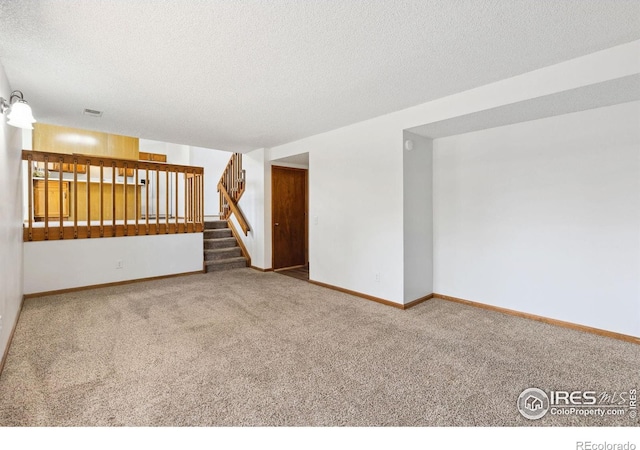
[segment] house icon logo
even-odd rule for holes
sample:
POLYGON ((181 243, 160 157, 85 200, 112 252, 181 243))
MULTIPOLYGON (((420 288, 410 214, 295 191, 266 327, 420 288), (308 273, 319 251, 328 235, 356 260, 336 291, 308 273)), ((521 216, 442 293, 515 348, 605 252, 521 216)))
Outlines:
POLYGON ((548 412, 550 403, 547 394, 539 388, 528 388, 523 391, 518 398, 517 406, 521 415, 527 419, 534 420, 542 418, 548 412))

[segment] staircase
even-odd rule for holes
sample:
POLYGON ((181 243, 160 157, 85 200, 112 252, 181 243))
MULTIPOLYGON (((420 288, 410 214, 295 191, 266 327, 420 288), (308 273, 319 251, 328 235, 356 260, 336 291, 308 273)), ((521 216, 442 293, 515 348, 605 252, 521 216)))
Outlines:
POLYGON ((242 255, 242 251, 233 235, 232 230, 229 228, 226 220, 217 220, 213 221, 205 221, 204 226, 204 260, 206 272, 217 271, 245 267, 247 267, 248 263, 247 259, 242 255))

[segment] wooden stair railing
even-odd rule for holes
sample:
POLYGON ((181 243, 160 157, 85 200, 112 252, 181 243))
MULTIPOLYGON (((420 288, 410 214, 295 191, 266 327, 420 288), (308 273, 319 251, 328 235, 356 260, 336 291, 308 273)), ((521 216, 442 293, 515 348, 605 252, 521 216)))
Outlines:
POLYGON ((22 159, 27 162, 26 180, 28 197, 28 216, 23 228, 24 241, 94 238, 204 232, 204 169, 200 167, 113 158, 93 155, 67 154, 23 150, 22 159), (156 181, 154 187, 147 183, 151 173, 156 181), (164 180, 164 189, 160 189, 160 180, 164 180))
POLYGON ((228 220, 233 213, 246 237, 250 229, 248 222, 237 204, 245 190, 245 172, 242 168, 242 153, 234 153, 231 157, 220 179, 217 187, 220 197, 220 216, 221 220, 228 220))

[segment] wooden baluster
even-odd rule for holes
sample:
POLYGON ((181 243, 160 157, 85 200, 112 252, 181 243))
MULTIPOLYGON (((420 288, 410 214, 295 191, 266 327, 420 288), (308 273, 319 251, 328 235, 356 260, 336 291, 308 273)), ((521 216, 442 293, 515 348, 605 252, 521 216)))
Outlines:
POLYGON ((223 219, 222 215, 223 205, 223 198, 221 190, 218 190, 219 198, 219 215, 221 220, 223 219))
MULTIPOLYGON (((195 211, 196 223, 200 223, 200 197, 199 178, 199 174, 197 174, 194 170, 194 186, 196 202, 195 205, 195 211)), ((195 231, 199 230, 197 226, 195 231)))
POLYGON ((188 229, 188 225, 187 221, 188 215, 188 192, 187 179, 187 175, 186 168, 183 174, 184 174, 184 195, 185 199, 184 204, 184 232, 186 233, 188 229))
POLYGON ((194 232, 195 230, 195 223, 197 222, 196 211, 196 205, 197 201, 196 192, 196 184, 195 173, 196 172, 192 171, 191 182, 190 181, 191 186, 190 191, 191 203, 190 201, 191 211, 192 221, 194 225, 194 232))
POLYGON ((159 168, 160 167, 156 166, 155 176, 156 184, 156 229, 155 234, 159 234, 159 224, 160 226, 159 217, 160 217, 159 210, 160 201, 159 197, 160 193, 159 186, 159 168))
POLYGON ((135 235, 137 236, 139 233, 139 212, 141 209, 139 206, 140 187, 139 184, 139 167, 136 162, 135 166, 135 206, 134 204, 135 210, 135 235))
POLYGON ((174 232, 178 234, 178 212, 179 208, 178 189, 178 171, 176 167, 175 169, 175 188, 174 186, 175 192, 175 228, 174 232))
POLYGON ((204 229, 205 209, 204 198, 205 200, 204 179, 204 172, 201 176, 200 180, 201 200, 201 231, 205 230, 204 229))
POLYGON ((244 172, 242 168, 242 156, 241 152, 238 156, 239 160, 240 176, 242 181, 240 183, 240 196, 244 191, 244 182, 245 184, 244 176, 244 172))
POLYGON ((49 182, 48 178, 49 172, 49 157, 45 155, 44 162, 44 179, 45 177, 44 184, 45 182, 44 192, 45 214, 44 213, 45 226, 45 230, 44 234, 45 236, 45 240, 48 240, 49 230, 49 182))
POLYGON ((165 234, 169 233, 169 169, 167 166, 165 169, 166 184, 165 185, 165 203, 166 201, 165 210, 165 234))
POLYGON ((112 161, 112 187, 111 191, 112 197, 112 236, 115 237, 116 235, 116 215, 117 217, 116 210, 116 163, 112 161))
POLYGON ((188 217, 187 224, 193 220, 191 213, 191 188, 190 190, 191 179, 188 173, 185 168, 185 200, 186 216, 188 217))
POLYGON ((29 154, 27 159, 28 163, 28 240, 31 241, 33 240, 33 184, 33 158, 32 154, 29 154))
POLYGON ((235 201, 236 197, 236 193, 238 188, 237 182, 238 184, 238 161, 234 153, 233 158, 233 173, 231 177, 232 187, 233 191, 232 193, 233 197, 232 197, 235 201))
POLYGON ((127 174, 128 168, 128 164, 124 163, 123 171, 124 173, 124 182, 123 186, 124 198, 124 235, 128 237, 128 172, 127 174))
POLYGON ((63 220, 64 212, 64 205, 63 201, 67 199, 65 198, 63 199, 64 194, 63 189, 63 162, 64 160, 61 156, 59 159, 58 183, 59 187, 59 240, 64 238, 63 232, 64 228, 63 220))
POLYGON ((145 213, 146 231, 146 235, 150 234, 149 233, 149 169, 148 165, 146 165, 145 190, 146 199, 145 206, 145 213))
POLYGON ((77 175, 77 171, 78 159, 74 156, 73 163, 73 194, 74 200, 73 205, 73 209, 74 225, 73 223, 74 231, 74 239, 78 239, 78 192, 77 185, 78 187, 77 175))
POLYGON ((204 179, 202 175, 198 175, 198 200, 199 198, 198 207, 198 222, 200 223, 204 222, 204 214, 203 207, 202 207, 204 203, 204 192, 202 189, 202 182, 204 179))
POLYGON ((233 175, 234 167, 233 154, 231 157, 231 163, 229 166, 229 179, 227 183, 227 192, 232 195, 233 195, 233 175))
POLYGON ((195 218, 194 219, 194 225, 196 225, 194 231, 198 231, 199 227, 197 225, 200 221, 200 199, 199 180, 199 176, 194 170, 194 194, 195 198, 194 211, 195 218))
POLYGON ((235 190, 235 199, 236 203, 238 201, 239 183, 239 178, 240 162, 238 157, 236 153, 235 164, 236 169, 234 178, 235 178, 234 182, 235 190))
POLYGON ((99 225, 100 237, 104 237, 104 194, 103 189, 104 165, 104 161, 100 160, 99 163, 100 167, 99 174, 99 192, 100 198, 99 225))
POLYGON ((87 210, 87 237, 91 239, 91 198, 90 191, 91 165, 91 161, 87 159, 86 164, 86 188, 87 210))

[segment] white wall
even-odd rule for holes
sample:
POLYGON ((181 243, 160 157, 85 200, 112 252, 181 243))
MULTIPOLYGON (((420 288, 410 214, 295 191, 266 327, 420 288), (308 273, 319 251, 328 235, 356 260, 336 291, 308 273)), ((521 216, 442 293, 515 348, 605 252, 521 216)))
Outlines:
MULTIPOLYGON (((405 302, 404 281, 404 234, 402 130, 428 123, 439 121, 592 84, 640 73, 640 40, 544 68, 345 127, 272 148, 267 155, 267 161, 309 152, 310 239, 309 243, 311 279, 401 303, 405 302), (374 280, 377 271, 382 275, 379 283, 374 280)), ((268 199, 265 217, 270 211, 268 199)), ((265 251, 270 251, 270 244, 264 245, 265 251)))
MULTIPOLYGON (((22 233, 22 171, 21 148, 21 133, 19 129, 6 125, 6 114, 0 117, 0 359, 7 348, 9 337, 18 317, 23 294, 22 284, 23 274, 22 233)), ((8 100, 11 89, 3 68, 0 64, 0 96, 8 100)))
POLYGON ((439 293, 640 337, 640 103, 635 102, 434 140, 434 227, 435 291, 439 293))
POLYGON ((375 121, 368 121, 271 149, 270 160, 301 153, 309 152, 309 248, 310 279, 400 303, 404 302, 403 283, 403 191, 402 130, 387 126, 382 127, 375 121))
MULTIPOLYGON (((205 216, 219 216, 219 197, 217 191, 217 184, 232 154, 225 151, 163 142, 144 139, 140 139, 140 151, 167 155, 167 162, 173 164, 196 166, 205 168, 205 216)), ((178 208, 178 215, 184 215, 184 177, 179 175, 178 186, 179 203, 178 208)), ((161 198, 164 198, 165 184, 161 177, 160 184, 161 198)), ((155 190, 150 191, 150 202, 154 205, 155 190)), ((170 204, 171 214, 175 211, 174 200, 170 204)), ((160 210, 163 215, 164 207, 161 201, 160 210)), ((173 189, 173 180, 171 180, 169 189, 173 189)), ((171 197, 174 192, 171 190, 171 197)))
POLYGON ((403 198, 404 280, 404 302, 408 303, 433 293, 433 221, 432 192, 433 140, 404 131, 404 141, 410 140, 413 144, 413 150, 404 149, 403 158, 403 198))
POLYGON ((144 278, 198 271, 203 269, 203 233, 178 234, 108 238, 30 242, 24 243, 24 293, 28 294, 144 278), (116 269, 118 260, 123 262, 123 269, 116 269))
POLYGON ((220 214, 219 195, 217 191, 217 184, 233 153, 206 148, 194 147, 190 147, 190 153, 189 164, 193 166, 203 167, 205 171, 205 216, 216 216, 220 214))
MULTIPOLYGON (((145 139, 139 139, 139 151, 144 152, 160 154, 167 156, 167 163, 181 165, 190 165, 189 161, 190 155, 189 146, 145 139)), ((166 178, 162 175, 156 180, 155 172, 149 171, 149 180, 146 180, 145 186, 149 186, 149 213, 153 218, 156 214, 165 215, 166 203, 164 200, 167 194, 167 187, 166 178), (156 182, 159 186, 159 211, 155 211, 156 207, 156 182)), ((178 208, 176 212, 175 199, 175 175, 170 177, 168 189, 169 193, 169 213, 170 217, 184 217, 184 174, 178 174, 177 190, 178 200, 178 208)), ((144 187, 141 193, 142 211, 146 211, 146 197, 144 187)), ((144 179, 146 175, 146 171, 139 171, 139 178, 144 179)))

